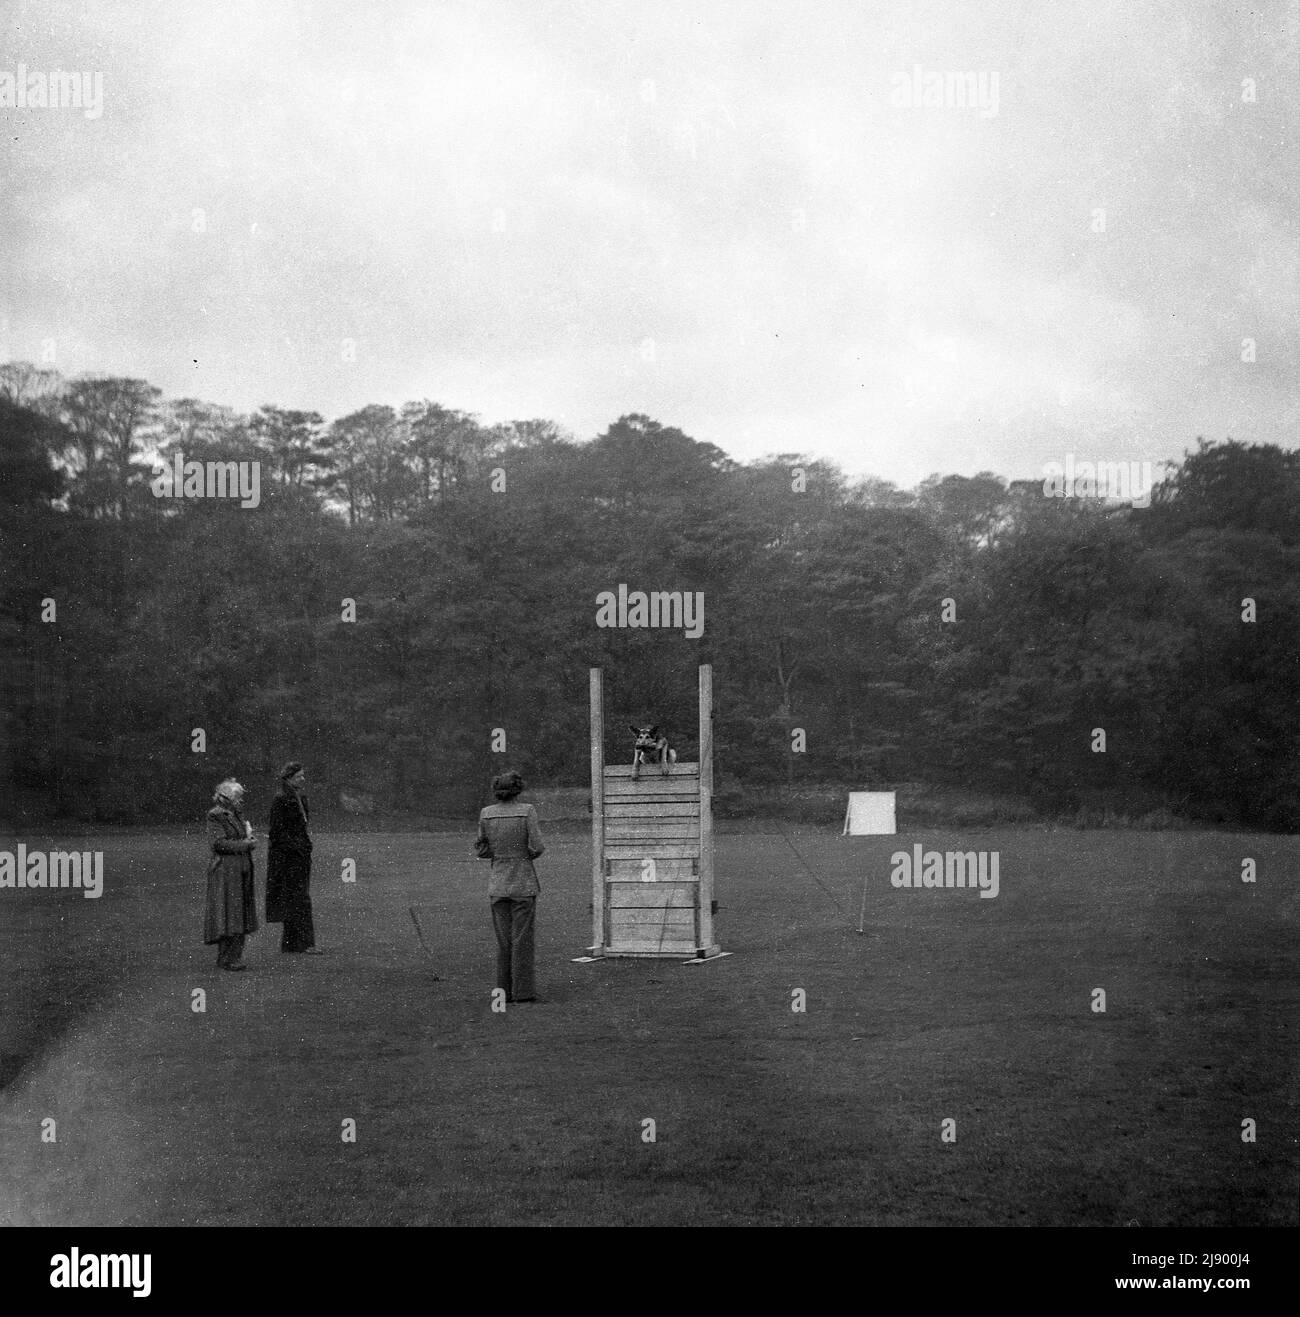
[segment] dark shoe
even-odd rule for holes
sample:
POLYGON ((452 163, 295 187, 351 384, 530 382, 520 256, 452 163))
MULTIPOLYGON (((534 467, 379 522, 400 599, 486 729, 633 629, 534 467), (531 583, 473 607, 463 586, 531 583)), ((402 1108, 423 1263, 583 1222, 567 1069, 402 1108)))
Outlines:
POLYGON ((242 971, 247 970, 248 967, 246 963, 242 961, 238 963, 222 966, 222 968, 229 971, 242 971))
POLYGON ((541 999, 533 995, 533 997, 507 999, 517 1004, 532 1003, 538 1003, 541 999))

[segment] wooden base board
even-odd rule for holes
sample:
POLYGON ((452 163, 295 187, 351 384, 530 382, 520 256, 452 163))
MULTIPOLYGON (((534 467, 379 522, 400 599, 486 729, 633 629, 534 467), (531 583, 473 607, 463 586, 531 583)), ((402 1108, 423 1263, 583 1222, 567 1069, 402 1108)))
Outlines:
POLYGON ((627 951, 623 950, 606 950, 601 958, 637 958, 670 960, 683 958, 683 951, 680 949, 644 950, 627 951))
POLYGON ((716 946, 708 949, 703 955, 684 957, 680 950, 646 951, 614 951, 597 948, 588 948, 595 953, 571 959, 571 963, 592 963, 598 960, 622 958, 675 959, 684 964, 700 964, 726 957, 735 953, 722 951, 716 946))

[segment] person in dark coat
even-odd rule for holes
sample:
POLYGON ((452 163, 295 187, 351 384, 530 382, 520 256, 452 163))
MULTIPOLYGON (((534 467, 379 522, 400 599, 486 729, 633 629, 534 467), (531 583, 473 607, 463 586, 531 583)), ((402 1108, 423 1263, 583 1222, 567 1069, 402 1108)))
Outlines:
POLYGON ((515 801, 525 786, 519 774, 512 772, 493 778, 492 789, 498 803, 486 807, 481 811, 475 853, 491 860, 489 896, 497 942, 497 987, 504 990, 508 1002, 536 1002, 534 975, 534 927, 536 898, 540 889, 532 861, 545 852, 535 806, 515 801))
POLYGON ((242 815, 244 788, 235 779, 226 779, 216 788, 207 819, 210 846, 204 921, 204 942, 218 945, 217 966, 226 970, 243 970, 248 968, 242 959, 246 935, 258 929, 252 852, 256 843, 251 828, 242 815))
POLYGON ((308 833, 309 806, 305 790, 305 773, 301 763, 291 760, 280 772, 281 787, 272 804, 268 826, 268 861, 266 903, 267 923, 283 923, 281 952, 322 954, 315 946, 313 915, 309 891, 312 843, 308 833))

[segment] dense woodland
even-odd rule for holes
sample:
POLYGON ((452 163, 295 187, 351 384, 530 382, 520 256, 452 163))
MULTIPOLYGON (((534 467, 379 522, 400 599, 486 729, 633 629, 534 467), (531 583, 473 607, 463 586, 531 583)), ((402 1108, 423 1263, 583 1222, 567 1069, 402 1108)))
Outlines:
POLYGON ((625 753, 625 723, 656 720, 693 756, 696 664, 715 664, 715 740, 723 791, 767 790, 818 782, 881 788, 905 781, 1024 793, 1046 817, 1099 798, 1220 824, 1292 830, 1300 823, 1300 584, 1300 457, 1272 446, 1203 441, 1166 469, 1148 508, 1044 496, 1041 482, 936 475, 909 492, 791 452, 746 465, 645 415, 625 415, 587 443, 540 419, 495 427, 429 401, 366 408, 338 419, 266 406, 250 417, 194 400, 169 401, 143 380, 62 377, 18 362, 0 366, 0 804, 19 818, 130 822, 193 819, 219 778, 232 772, 261 795, 286 757, 308 763, 316 800, 327 809, 343 790, 371 793, 384 811, 455 815, 481 805, 486 778, 509 763, 535 784, 583 784, 587 774, 587 667, 605 667, 611 757, 625 753), (704 634, 596 627, 596 596, 623 583, 631 589, 704 592, 704 634), (187 460, 260 461, 261 501, 155 498, 150 481, 178 449, 187 460), (491 753, 492 729, 506 729, 508 754, 491 753), (794 728, 805 729, 806 752, 791 753, 794 728), (1093 752, 1093 729, 1106 729, 1106 753, 1093 752), (206 731, 206 753, 190 749, 196 727, 206 731))

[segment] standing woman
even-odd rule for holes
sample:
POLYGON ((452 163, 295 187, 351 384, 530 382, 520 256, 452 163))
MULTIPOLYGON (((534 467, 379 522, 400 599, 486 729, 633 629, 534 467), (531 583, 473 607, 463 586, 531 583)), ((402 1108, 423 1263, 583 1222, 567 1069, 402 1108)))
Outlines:
POLYGON ((281 786, 271 808, 268 826, 268 859, 266 905, 267 923, 283 922, 281 952, 322 954, 315 946, 313 917, 309 890, 312 843, 308 834, 309 809, 305 789, 305 774, 301 762, 291 761, 280 772, 281 786))
POLYGON ((485 807, 480 815, 476 852, 480 858, 491 858, 489 896, 497 942, 497 987, 504 990, 508 1002, 536 1002, 534 975, 534 930, 535 900, 540 889, 532 861, 545 852, 535 806, 515 801, 525 786, 519 773, 511 772, 494 777, 491 787, 498 803, 485 807))
POLYGON ((243 970, 247 968, 242 958, 246 935, 258 928, 255 900, 252 829, 242 816, 244 789, 235 779, 227 779, 217 786, 207 817, 211 856, 208 864, 204 927, 204 944, 218 944, 217 966, 226 970, 243 970))

